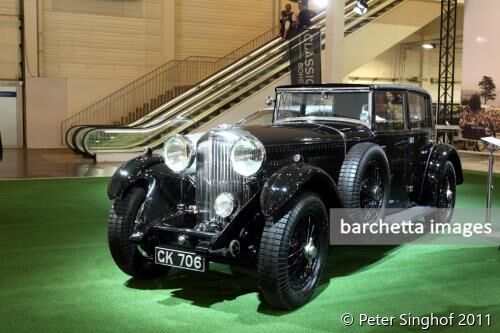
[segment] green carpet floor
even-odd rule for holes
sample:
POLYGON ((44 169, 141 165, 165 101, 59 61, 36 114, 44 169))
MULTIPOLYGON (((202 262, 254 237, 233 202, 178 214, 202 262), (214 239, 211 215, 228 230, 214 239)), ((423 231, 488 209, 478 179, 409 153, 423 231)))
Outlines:
MULTIPOLYGON (((179 271, 162 280, 141 282, 131 280, 115 266, 108 252, 106 240, 106 218, 110 204, 105 195, 107 178, 86 179, 7 181, 0 182, 0 332, 296 332, 421 332, 420 327, 343 327, 339 319, 343 313, 398 316, 402 313, 417 315, 460 313, 491 314, 493 327, 433 327, 430 332, 500 332, 500 252, 494 247, 437 246, 411 245, 395 247, 339 247, 331 248, 325 280, 316 298, 304 307, 289 313, 277 312, 261 304, 258 297, 255 273, 246 269, 231 270, 223 265, 213 265, 213 270, 204 275, 179 271)), ((467 174, 467 184, 459 188, 457 207, 484 207, 485 176, 481 174, 467 174)), ((500 206, 500 191, 496 192, 496 204, 500 206)))

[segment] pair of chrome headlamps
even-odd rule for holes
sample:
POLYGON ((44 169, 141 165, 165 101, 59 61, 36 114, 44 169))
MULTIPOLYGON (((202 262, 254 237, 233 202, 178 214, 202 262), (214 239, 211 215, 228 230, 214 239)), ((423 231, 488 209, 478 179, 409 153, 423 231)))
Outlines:
MULTIPOLYGON (((233 169, 242 176, 247 177, 254 175, 260 170, 264 162, 265 156, 265 149, 261 142, 256 138, 252 136, 243 136, 234 142, 231 151, 230 158, 233 169)), ((194 143, 188 137, 181 135, 174 135, 167 139, 163 148, 163 156, 166 164, 174 173, 181 173, 186 171, 193 163, 196 155, 194 143)))

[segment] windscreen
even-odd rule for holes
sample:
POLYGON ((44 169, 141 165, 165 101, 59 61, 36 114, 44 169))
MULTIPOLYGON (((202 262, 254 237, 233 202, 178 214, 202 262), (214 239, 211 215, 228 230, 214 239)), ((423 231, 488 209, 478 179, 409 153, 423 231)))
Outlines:
POLYGON ((370 94, 367 92, 346 92, 318 91, 316 92, 279 92, 277 98, 277 104, 275 121, 292 120, 304 117, 339 117, 360 120, 369 124, 371 120, 371 114, 369 108, 369 102, 370 94))

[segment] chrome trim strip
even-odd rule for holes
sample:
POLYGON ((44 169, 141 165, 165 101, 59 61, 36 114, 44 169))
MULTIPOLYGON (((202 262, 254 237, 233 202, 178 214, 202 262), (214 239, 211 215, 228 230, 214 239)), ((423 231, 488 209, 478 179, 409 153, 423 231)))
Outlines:
POLYGON ((293 117, 277 120, 273 123, 278 124, 290 122, 296 122, 303 121, 307 122, 322 121, 328 121, 333 122, 337 121, 344 122, 353 123, 364 126, 370 129, 372 129, 371 128, 370 124, 356 119, 341 117, 324 117, 309 116, 305 117, 293 117))
POLYGON ((311 92, 326 91, 331 92, 340 91, 343 93, 348 92, 363 93, 367 93, 371 92, 370 87, 366 86, 361 86, 357 88, 355 87, 337 87, 319 86, 315 87, 314 85, 310 87, 277 87, 276 90, 278 92, 311 92))

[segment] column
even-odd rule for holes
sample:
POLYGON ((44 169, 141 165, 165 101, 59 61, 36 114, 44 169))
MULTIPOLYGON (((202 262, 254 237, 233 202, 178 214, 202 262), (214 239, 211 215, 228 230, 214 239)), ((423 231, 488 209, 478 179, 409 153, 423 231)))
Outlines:
POLYGON ((175 0, 164 0, 163 5, 162 30, 162 46, 161 50, 162 58, 164 63, 175 59, 175 35, 176 37, 175 28, 175 0))
POLYGON ((345 4, 345 0, 328 0, 326 19, 326 47, 324 55, 324 60, 325 68, 323 78, 324 83, 341 83, 343 80, 344 42, 344 26, 345 4))
POLYGON ((39 76, 39 62, 38 64, 39 56, 39 47, 38 42, 39 36, 37 10, 37 0, 24 0, 24 50, 25 48, 24 61, 25 71, 27 77, 35 77, 39 76))

